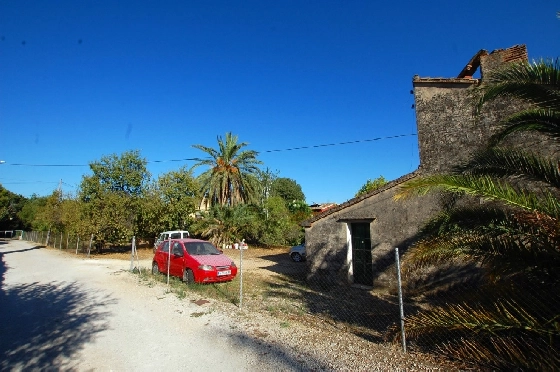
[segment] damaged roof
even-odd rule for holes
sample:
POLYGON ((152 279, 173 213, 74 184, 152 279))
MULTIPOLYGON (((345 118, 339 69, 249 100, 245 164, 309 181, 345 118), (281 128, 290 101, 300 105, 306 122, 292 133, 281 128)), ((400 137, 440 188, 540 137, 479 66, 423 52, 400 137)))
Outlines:
POLYGON ((429 78, 431 77, 422 78, 417 75, 414 75, 413 82, 434 82, 443 83, 447 82, 456 83, 474 83, 478 82, 478 79, 473 79, 473 76, 478 69, 481 68, 481 60, 485 57, 494 55, 499 56, 500 63, 506 63, 518 61, 527 61, 528 57, 526 45, 520 44, 504 49, 496 49, 489 53, 487 50, 483 49, 479 50, 468 62, 461 71, 455 78, 429 78))

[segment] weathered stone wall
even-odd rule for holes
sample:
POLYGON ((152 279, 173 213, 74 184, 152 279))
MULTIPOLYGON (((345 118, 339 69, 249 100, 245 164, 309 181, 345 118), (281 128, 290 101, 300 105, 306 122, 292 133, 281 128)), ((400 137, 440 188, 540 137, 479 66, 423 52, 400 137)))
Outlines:
POLYGON ((326 218, 321 219, 310 228, 306 229, 305 239, 306 243, 307 265, 307 277, 308 281, 330 286, 331 285, 349 283, 346 279, 348 271, 348 264, 346 261, 346 255, 348 250, 346 226, 344 224, 337 222, 337 215, 334 214, 326 218))
POLYGON ((426 173, 447 173, 455 167, 468 161, 475 154, 486 148, 492 135, 496 134, 499 129, 497 124, 520 108, 520 103, 511 100, 490 102, 485 105, 478 116, 475 112, 476 98, 476 86, 475 81, 470 82, 452 83, 448 81, 442 82, 434 82, 429 79, 418 79, 413 82, 414 87, 419 146, 420 162, 422 171, 426 173))
POLYGON ((505 49, 496 50, 491 53, 484 56, 480 59, 481 77, 483 80, 488 79, 493 71, 504 66, 506 64, 512 62, 524 61, 528 61, 528 55, 527 50, 525 45, 518 45, 505 49))
POLYGON ((392 285, 396 277, 396 272, 387 268, 394 266, 395 258, 394 248, 398 247, 401 254, 405 251, 417 234, 420 227, 439 210, 440 203, 437 195, 429 195, 422 197, 396 201, 393 197, 398 191, 398 184, 393 186, 317 221, 313 223, 312 228, 306 229, 306 247, 308 258, 308 280, 318 282, 324 285, 343 284, 351 284, 354 280, 348 274, 351 263, 347 261, 348 249, 348 233, 347 222, 370 221, 370 231, 374 277, 371 284, 375 289, 386 288, 392 285))

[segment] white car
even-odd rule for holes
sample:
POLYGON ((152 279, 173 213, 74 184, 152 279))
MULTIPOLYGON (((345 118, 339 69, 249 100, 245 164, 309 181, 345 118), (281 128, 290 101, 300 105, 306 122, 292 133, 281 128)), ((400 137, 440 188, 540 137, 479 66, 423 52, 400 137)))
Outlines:
POLYGON ((289 254, 290 258, 295 262, 301 262, 306 260, 306 254, 305 243, 296 246, 294 246, 290 249, 289 254))
POLYGON ((170 239, 185 239, 190 237, 190 235, 188 231, 176 230, 174 231, 168 231, 160 233, 154 244, 154 252, 162 241, 170 239))

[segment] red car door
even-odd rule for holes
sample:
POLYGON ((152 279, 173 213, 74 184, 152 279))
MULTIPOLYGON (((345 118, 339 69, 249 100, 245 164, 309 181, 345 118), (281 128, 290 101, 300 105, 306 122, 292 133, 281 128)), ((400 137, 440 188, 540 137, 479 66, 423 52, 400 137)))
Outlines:
POLYGON ((182 277, 183 273, 184 265, 184 252, 183 247, 181 243, 177 241, 172 241, 171 245, 172 245, 171 255, 170 260, 170 274, 178 277, 182 277))
POLYGON ((159 266, 163 273, 167 273, 168 265, 169 242, 169 240, 167 240, 162 243, 161 250, 156 251, 156 262, 157 260, 159 266))

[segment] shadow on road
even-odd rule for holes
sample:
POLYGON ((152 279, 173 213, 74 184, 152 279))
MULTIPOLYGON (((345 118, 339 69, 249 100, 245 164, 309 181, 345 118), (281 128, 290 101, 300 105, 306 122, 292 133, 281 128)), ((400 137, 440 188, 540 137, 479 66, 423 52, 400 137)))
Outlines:
POLYGON ((106 306, 116 301, 110 297, 84 291, 75 283, 53 282, 47 284, 29 283, 7 287, 4 282, 7 269, 5 258, 6 252, 2 252, 0 258, 0 370, 69 370, 74 368, 69 359, 97 334, 108 327, 106 306))

